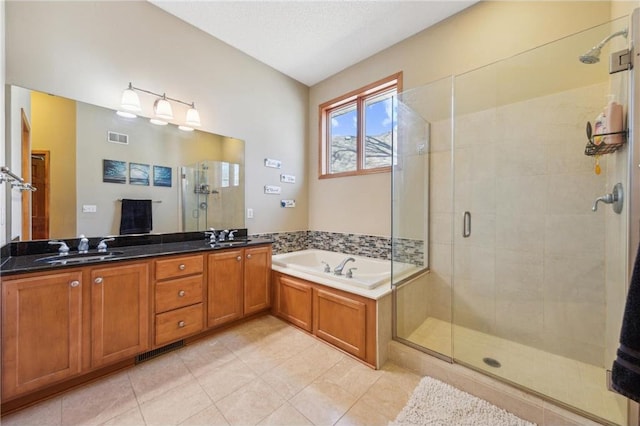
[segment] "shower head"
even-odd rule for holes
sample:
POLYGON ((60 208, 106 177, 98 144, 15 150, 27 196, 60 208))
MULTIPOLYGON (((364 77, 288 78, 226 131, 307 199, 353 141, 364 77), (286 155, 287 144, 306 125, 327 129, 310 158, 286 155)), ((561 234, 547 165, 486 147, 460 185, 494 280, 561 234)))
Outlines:
POLYGON ((600 56, 602 47, 610 40, 615 37, 621 35, 627 38, 628 33, 628 29, 625 28, 610 35, 604 39, 597 45, 593 47, 587 52, 579 57, 580 61, 585 64, 594 64, 600 62, 600 56))

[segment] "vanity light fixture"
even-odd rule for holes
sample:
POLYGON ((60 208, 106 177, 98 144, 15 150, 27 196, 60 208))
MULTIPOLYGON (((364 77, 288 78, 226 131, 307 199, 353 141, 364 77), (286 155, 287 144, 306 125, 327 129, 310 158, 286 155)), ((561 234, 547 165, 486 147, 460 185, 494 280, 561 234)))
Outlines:
POLYGON ((196 127, 201 125, 199 113, 195 108, 194 102, 189 103, 173 98, 167 97, 166 93, 160 94, 144 89, 133 86, 131 82, 122 94, 121 110, 116 113, 123 117, 134 118, 138 116, 134 113, 141 111, 141 106, 137 91, 149 94, 157 97, 153 105, 154 116, 150 120, 151 124, 164 125, 168 124, 169 120, 173 120, 174 117, 170 101, 182 104, 189 107, 186 114, 185 124, 178 126, 180 130, 191 131, 196 127))

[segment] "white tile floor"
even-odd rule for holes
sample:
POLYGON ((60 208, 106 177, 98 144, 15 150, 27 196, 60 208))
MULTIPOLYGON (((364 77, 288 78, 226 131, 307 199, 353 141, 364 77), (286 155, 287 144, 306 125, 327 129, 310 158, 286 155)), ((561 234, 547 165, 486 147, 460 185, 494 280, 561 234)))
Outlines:
POLYGON ((180 349, 2 418, 2 426, 25 425, 252 425, 386 425, 401 411, 420 379, 417 375, 390 363, 377 371, 369 368, 322 342, 271 316, 266 315, 180 349))
MULTIPOLYGON (((618 424, 626 424, 627 399, 608 391, 606 387, 606 373, 604 368, 584 363, 463 327, 454 326, 453 343, 455 359, 492 374, 518 384, 602 418, 618 424), (499 360, 501 368, 492 368, 483 363, 483 357, 490 357, 499 360)), ((451 357, 452 328, 450 323, 429 317, 406 339, 420 345, 451 357)))

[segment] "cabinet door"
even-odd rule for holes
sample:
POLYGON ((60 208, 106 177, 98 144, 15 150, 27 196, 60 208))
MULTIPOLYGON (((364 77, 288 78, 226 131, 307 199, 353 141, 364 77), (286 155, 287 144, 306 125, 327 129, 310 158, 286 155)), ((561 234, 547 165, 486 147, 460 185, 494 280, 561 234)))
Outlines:
POLYGON ((245 249, 244 282, 244 315, 246 315, 266 309, 270 306, 270 287, 271 265, 271 246, 245 249))
POLYGON ((225 250, 225 251, 208 255, 208 296, 207 307, 208 327, 216 326, 241 318, 243 309, 243 250, 225 250))
POLYGON ((349 298, 320 289, 316 289, 314 299, 314 335, 360 358, 365 359, 366 353, 366 304, 360 301, 349 298))
POLYGON ((286 320, 310 332, 312 331, 312 287, 301 280, 297 280, 280 274, 276 274, 274 281, 276 288, 276 314, 286 320))
POLYGON ((91 269, 91 313, 92 363, 93 367, 132 357, 149 349, 149 323, 150 319, 149 300, 149 287, 148 266, 145 262, 126 265, 91 269))
POLYGON ((80 271, 73 271, 33 277, 2 280, 2 395, 5 400, 17 395, 63 380, 80 372, 81 366, 81 353, 82 275, 80 271))

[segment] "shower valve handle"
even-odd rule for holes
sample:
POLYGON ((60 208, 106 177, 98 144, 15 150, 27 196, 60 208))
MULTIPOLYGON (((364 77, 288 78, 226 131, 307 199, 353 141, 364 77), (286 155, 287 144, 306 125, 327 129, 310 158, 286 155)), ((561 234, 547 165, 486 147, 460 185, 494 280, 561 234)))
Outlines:
POLYGON ((592 211, 597 211, 598 203, 602 202, 606 204, 612 204, 612 207, 615 213, 620 214, 622 210, 624 196, 623 195, 623 188, 621 183, 617 183, 614 187, 612 192, 604 195, 596 199, 592 208, 592 211))

